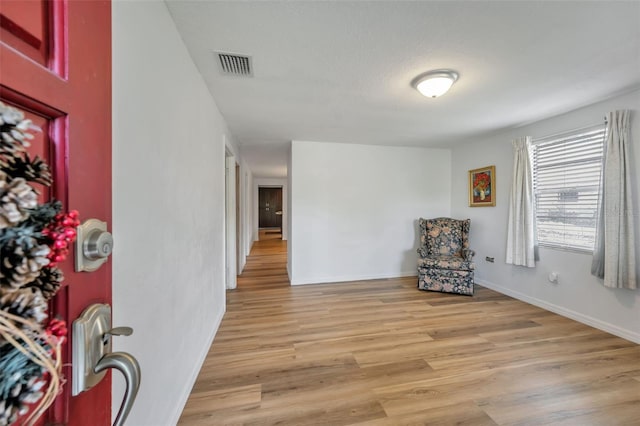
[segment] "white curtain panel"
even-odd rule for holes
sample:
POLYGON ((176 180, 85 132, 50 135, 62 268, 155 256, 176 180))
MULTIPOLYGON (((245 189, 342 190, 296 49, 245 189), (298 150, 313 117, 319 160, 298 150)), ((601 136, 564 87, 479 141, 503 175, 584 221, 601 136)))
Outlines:
POLYGON ((507 238, 506 263, 530 267, 535 267, 535 228, 534 205, 531 151, 531 136, 516 139, 512 142, 514 154, 513 179, 512 183, 509 207, 507 238))
POLYGON ((634 220, 631 187, 631 173, 629 161, 630 127, 630 110, 609 112, 607 119, 607 136, 605 144, 605 154, 601 192, 599 199, 598 220, 598 227, 596 233, 596 242, 591 270, 592 274, 603 278, 605 286, 615 288, 637 289, 636 264, 638 260, 636 254, 635 227, 634 220))

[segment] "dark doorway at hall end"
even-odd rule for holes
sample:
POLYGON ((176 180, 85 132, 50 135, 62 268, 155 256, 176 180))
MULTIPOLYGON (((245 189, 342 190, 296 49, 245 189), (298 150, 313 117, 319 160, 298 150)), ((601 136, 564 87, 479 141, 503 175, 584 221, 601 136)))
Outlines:
POLYGON ((258 187, 258 204, 259 240, 272 239, 282 239, 282 220, 283 210, 282 199, 282 187, 258 187))

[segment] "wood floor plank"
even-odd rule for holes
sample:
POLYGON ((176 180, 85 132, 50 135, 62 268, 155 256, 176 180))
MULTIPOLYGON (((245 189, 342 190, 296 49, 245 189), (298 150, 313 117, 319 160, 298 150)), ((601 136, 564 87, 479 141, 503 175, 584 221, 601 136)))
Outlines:
POLYGON ((453 425, 460 426, 496 426, 497 424, 487 413, 471 401, 454 406, 450 406, 420 411, 413 413, 388 417, 357 423, 358 426, 449 426, 453 425))
MULTIPOLYGON (((557 422, 572 419, 577 422, 584 421, 579 419, 593 415, 600 412, 606 412, 607 407, 618 407, 630 404, 640 404, 640 384, 625 375, 613 375, 595 382, 581 382, 563 386, 545 387, 538 388, 534 393, 529 390, 491 398, 480 398, 477 402, 492 418, 502 424, 541 424, 557 422)), ((625 415, 617 419, 624 424, 629 418, 625 415)), ((640 420, 637 416, 634 420, 636 424, 640 420)))
POLYGON ((454 425, 640 425, 640 346, 477 285, 474 297, 418 291, 415 277, 290 287, 286 269, 286 243, 277 235, 261 233, 261 241, 256 242, 235 290, 227 291, 227 311, 178 424, 183 425, 454 425))
POLYGON ((254 406, 258 405, 261 399, 261 386, 257 384, 252 385, 214 390, 208 390, 200 392, 194 398, 195 404, 191 404, 189 408, 184 411, 184 415, 197 414, 198 412, 240 407, 254 406), (204 404, 197 404, 198 401, 204 401, 204 404))

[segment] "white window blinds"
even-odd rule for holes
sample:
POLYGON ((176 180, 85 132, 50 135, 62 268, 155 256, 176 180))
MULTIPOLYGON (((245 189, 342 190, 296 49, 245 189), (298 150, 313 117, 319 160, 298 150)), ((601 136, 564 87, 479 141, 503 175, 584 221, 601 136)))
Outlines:
POLYGON ((538 241, 540 245, 586 251, 592 251, 594 246, 596 224, 597 202, 600 184, 600 176, 602 168, 605 124, 571 132, 533 140, 533 173, 536 210, 536 221, 538 241))

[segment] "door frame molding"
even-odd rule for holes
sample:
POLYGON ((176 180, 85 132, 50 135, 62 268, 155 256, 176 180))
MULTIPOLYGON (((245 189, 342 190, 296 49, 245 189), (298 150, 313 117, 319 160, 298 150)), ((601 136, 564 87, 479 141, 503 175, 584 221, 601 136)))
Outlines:
POLYGON ((225 239, 224 264, 224 280, 226 289, 234 289, 237 287, 236 236, 236 169, 237 164, 236 159, 226 142, 226 135, 223 135, 223 143, 225 154, 224 159, 225 181, 225 205, 224 209, 225 239))

